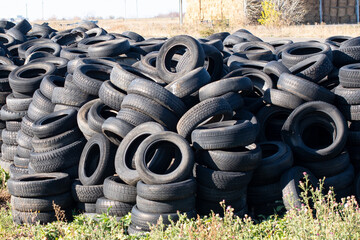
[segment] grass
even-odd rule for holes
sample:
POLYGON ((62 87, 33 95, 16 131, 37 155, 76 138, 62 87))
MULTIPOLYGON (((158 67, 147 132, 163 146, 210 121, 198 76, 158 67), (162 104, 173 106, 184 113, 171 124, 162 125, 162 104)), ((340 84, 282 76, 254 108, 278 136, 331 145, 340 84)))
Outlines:
POLYGON ((288 211, 282 216, 276 214, 261 220, 254 220, 247 216, 243 218, 234 217, 233 210, 223 204, 224 212, 224 218, 213 214, 209 216, 189 220, 185 216, 181 216, 179 221, 169 225, 165 231, 161 223, 152 227, 152 232, 142 235, 130 236, 126 234, 130 221, 130 214, 122 218, 118 223, 114 217, 103 214, 94 219, 81 215, 75 216, 73 222, 59 221, 44 225, 39 224, 18 226, 13 224, 10 207, 4 207, 0 208, 0 239, 90 239, 213 239, 318 239, 360 239, 360 212, 359 207, 354 197, 345 198, 340 201, 336 201, 334 193, 330 191, 324 195, 320 189, 312 189, 305 181, 299 185, 303 190, 302 196, 303 204, 301 208, 288 211))
MULTIPOLYGON (((170 37, 182 34, 187 34, 196 37, 205 37, 215 32, 227 31, 231 33, 241 28, 247 29, 255 35, 264 38, 274 37, 289 38, 319 38, 323 39, 335 35, 340 35, 359 36, 360 25, 356 24, 326 25, 327 24, 305 25, 300 25, 273 27, 269 27, 258 25, 252 25, 241 23, 234 25, 228 25, 220 23, 211 26, 207 24, 203 24, 199 23, 195 24, 186 23, 182 26, 180 26, 177 18, 150 18, 148 19, 115 19, 99 20, 98 25, 109 32, 115 32, 120 33, 129 30, 137 32, 147 38, 154 37, 170 37)), ((72 25, 66 25, 78 22, 81 20, 47 20, 50 26, 59 31, 75 27, 72 25)), ((36 21, 33 23, 42 23, 42 21, 36 21)))

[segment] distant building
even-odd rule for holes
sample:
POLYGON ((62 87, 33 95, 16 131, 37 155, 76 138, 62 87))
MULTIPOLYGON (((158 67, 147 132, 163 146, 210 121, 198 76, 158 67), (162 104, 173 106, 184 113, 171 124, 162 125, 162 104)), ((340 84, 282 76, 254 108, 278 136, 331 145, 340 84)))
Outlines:
MULTIPOLYGON (((213 23, 219 21, 226 22, 231 24, 242 23, 247 19, 247 15, 246 11, 250 7, 249 4, 254 4, 255 1, 261 2, 261 0, 187 0, 187 6, 185 18, 185 21, 189 23, 198 22, 208 22, 213 23)), ((304 21, 306 23, 317 23, 321 22, 330 23, 355 23, 358 21, 357 10, 359 0, 304 0, 307 10, 304 21), (320 4, 322 5, 320 9, 320 4)))

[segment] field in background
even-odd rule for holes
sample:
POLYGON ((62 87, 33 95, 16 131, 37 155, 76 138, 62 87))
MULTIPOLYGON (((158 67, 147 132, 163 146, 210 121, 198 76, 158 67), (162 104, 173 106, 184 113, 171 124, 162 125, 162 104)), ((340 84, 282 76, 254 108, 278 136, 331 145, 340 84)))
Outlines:
MULTIPOLYGON (((211 26, 207 24, 185 24, 181 27, 177 18, 150 18, 148 19, 125 19, 99 20, 98 25, 109 32, 113 32, 120 33, 129 30, 139 33, 146 38, 155 37, 169 37, 181 34, 187 34, 196 37, 205 37, 215 32, 226 31, 231 33, 241 28, 245 28, 257 36, 264 38, 280 37, 281 38, 312 38, 323 39, 332 36, 337 35, 360 36, 360 25, 356 24, 326 25, 327 24, 313 25, 283 26, 281 27, 271 27, 271 28, 259 25, 246 25, 240 24, 237 26, 227 26, 221 25, 211 26)), ((75 27, 77 25, 70 25, 81 21, 82 20, 46 20, 50 26, 59 31, 75 27)), ((33 23, 41 23, 44 21, 36 21, 33 23)))

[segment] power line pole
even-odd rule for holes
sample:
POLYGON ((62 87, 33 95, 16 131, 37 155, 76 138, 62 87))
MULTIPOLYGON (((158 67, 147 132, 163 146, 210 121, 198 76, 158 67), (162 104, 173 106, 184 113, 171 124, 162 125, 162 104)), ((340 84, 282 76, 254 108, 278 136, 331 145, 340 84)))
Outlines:
POLYGON ((179 0, 179 19, 180 25, 183 25, 183 11, 182 4, 182 0, 179 0))

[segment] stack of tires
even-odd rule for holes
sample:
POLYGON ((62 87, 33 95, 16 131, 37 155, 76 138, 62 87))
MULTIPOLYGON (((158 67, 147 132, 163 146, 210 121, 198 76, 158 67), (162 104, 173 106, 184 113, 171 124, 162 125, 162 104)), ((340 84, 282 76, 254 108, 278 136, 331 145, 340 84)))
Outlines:
POLYGON ((29 172, 36 173, 65 172, 69 174, 70 178, 75 179, 78 175, 78 169, 81 153, 85 144, 85 140, 78 129, 76 120, 77 112, 75 109, 64 109, 66 110, 57 111, 47 115, 34 122, 32 126, 32 131, 34 135, 32 142, 33 149, 30 154, 29 172))
POLYGON ((71 219, 73 203, 70 190, 71 183, 68 174, 62 173, 43 173, 41 174, 34 174, 22 176, 16 179, 12 178, 8 180, 8 190, 11 195, 11 201, 13 221, 17 224, 33 224, 37 222, 44 224, 58 220, 71 219))
POLYGON ((104 196, 103 191, 103 184, 86 186, 81 184, 80 180, 75 180, 72 184, 71 188, 72 196, 76 204, 76 210, 77 208, 80 213, 90 214, 91 215, 96 213, 96 200, 104 196))
POLYGON ((176 222, 181 214, 186 213, 187 217, 191 218, 196 215, 195 204, 195 181, 191 178, 191 174, 194 164, 194 160, 193 151, 186 140, 178 134, 172 132, 164 131, 162 132, 153 134, 143 140, 139 146, 135 154, 135 162, 136 170, 141 180, 137 184, 137 191, 136 204, 131 211, 131 224, 128 231, 132 234, 141 231, 150 231, 150 226, 156 224, 161 216, 165 226, 170 224, 170 219, 176 222), (153 151, 158 151, 157 157, 153 157, 151 161, 151 165, 148 166, 149 157, 153 155, 153 151), (164 152, 161 155, 160 151, 164 152))
POLYGON ((248 188, 248 203, 250 210, 251 216, 266 215, 271 215, 276 208, 282 204, 282 191, 280 179, 283 173, 287 170, 292 167, 294 161, 291 149, 288 145, 282 142, 272 141, 267 142, 262 142, 258 144, 261 150, 262 158, 259 165, 255 170, 251 181, 248 188))

